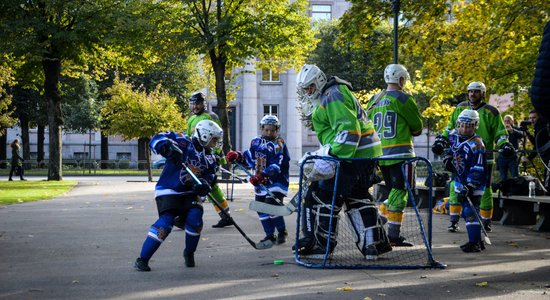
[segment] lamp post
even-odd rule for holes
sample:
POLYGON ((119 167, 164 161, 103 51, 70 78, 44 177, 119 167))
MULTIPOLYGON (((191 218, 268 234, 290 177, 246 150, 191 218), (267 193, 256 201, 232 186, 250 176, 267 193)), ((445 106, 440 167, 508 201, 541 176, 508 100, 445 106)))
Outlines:
POLYGON ((393 63, 396 64, 398 63, 398 22, 400 7, 400 0, 392 0, 392 10, 394 14, 394 27, 393 31, 394 35, 393 52, 393 63))

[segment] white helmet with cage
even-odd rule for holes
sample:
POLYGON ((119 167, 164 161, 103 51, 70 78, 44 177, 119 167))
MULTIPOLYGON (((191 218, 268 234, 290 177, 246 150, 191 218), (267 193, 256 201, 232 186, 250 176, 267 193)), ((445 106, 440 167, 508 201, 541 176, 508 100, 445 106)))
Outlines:
POLYGON ((193 136, 198 139, 199 143, 204 147, 208 145, 213 138, 217 138, 219 143, 215 146, 218 147, 221 145, 223 137, 223 131, 218 124, 211 120, 203 120, 196 124, 195 131, 193 134, 193 136))
POLYGON ((276 116, 272 115, 266 115, 261 119, 260 124, 261 127, 265 125, 273 125, 278 129, 280 128, 280 124, 279 120, 276 116))
POLYGON ((471 82, 467 87, 467 91, 474 90, 480 90, 483 97, 486 93, 486 87, 484 83, 480 82, 471 82))
POLYGON ((403 65, 399 64, 390 64, 385 68, 384 73, 384 79, 387 84, 391 83, 400 85, 400 79, 403 78, 406 80, 410 80, 410 76, 407 70, 403 65))
POLYGON ((315 65, 309 64, 305 64, 300 71, 297 76, 296 82, 298 95, 298 101, 303 114, 307 116, 310 116, 315 108, 320 104, 320 96, 324 87, 327 82, 327 76, 315 65), (315 89, 309 93, 308 89, 315 89))
POLYGON ((457 128, 464 124, 468 127, 472 126, 476 129, 478 128, 479 120, 479 115, 477 111, 475 110, 469 109, 465 109, 458 116, 456 124, 457 128))

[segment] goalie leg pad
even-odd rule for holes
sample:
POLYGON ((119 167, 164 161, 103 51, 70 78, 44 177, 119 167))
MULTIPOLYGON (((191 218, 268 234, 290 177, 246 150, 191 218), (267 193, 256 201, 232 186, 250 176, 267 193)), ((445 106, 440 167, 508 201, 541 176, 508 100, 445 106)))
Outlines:
POLYGON ((348 198, 346 201, 347 214, 352 232, 354 234, 356 246, 367 259, 376 259, 376 256, 383 253, 391 251, 391 247, 377 209, 376 205, 367 199, 358 199, 348 198))
POLYGON ((332 193, 327 193, 323 191, 321 192, 313 192, 312 195, 315 202, 313 206, 312 213, 314 217, 314 221, 317 226, 314 227, 314 234, 316 243, 322 247, 326 247, 330 236, 330 246, 331 252, 336 246, 337 232, 336 228, 338 223, 341 207, 336 202, 331 213, 332 193), (331 217, 332 219, 332 227, 331 224, 331 217))

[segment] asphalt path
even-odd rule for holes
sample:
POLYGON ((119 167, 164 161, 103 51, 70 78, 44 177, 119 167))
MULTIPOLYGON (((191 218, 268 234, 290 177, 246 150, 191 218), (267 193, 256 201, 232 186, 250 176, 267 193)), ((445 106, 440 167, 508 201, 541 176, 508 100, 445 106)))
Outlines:
MULTIPOLYGON (((219 218, 210 204, 205 204, 204 226, 196 257, 196 268, 185 268, 182 256, 185 233, 175 229, 150 261, 152 272, 137 272, 133 266, 149 227, 157 218, 153 195, 154 183, 146 182, 146 178, 108 177, 75 177, 80 183, 70 192, 49 200, 0 207, 0 299, 274 299, 550 299, 550 233, 533 232, 527 227, 493 225, 492 244, 483 253, 465 254, 457 247, 467 239, 464 231, 455 234, 446 232, 447 216, 434 215, 433 251, 435 259, 447 265, 447 269, 391 270, 310 269, 296 264, 290 248, 293 241, 265 250, 254 250, 233 227, 215 229, 211 227, 219 218), (285 263, 277 266, 273 262, 278 258, 285 263)), ((232 215, 242 228, 253 240, 258 241, 264 236, 256 213, 246 208, 253 197, 250 184, 236 184, 231 205, 232 215)), ((285 218, 291 237, 295 235, 295 214, 285 218)))

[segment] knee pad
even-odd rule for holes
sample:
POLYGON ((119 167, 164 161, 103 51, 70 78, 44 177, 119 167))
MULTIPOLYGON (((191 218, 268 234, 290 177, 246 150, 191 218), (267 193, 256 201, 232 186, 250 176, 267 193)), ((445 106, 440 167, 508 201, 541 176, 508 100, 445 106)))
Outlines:
POLYGON ((375 204, 366 199, 347 199, 346 204, 347 209, 346 214, 349 219, 350 228, 354 236, 356 245, 363 255, 367 255, 367 247, 373 245, 378 249, 381 244, 388 244, 388 239, 384 228, 378 214, 378 210, 375 204))
POLYGON ((148 233, 148 237, 150 237, 162 243, 170 233, 173 227, 174 221, 175 216, 171 214, 165 214, 160 216, 158 220, 151 226, 148 233))
POLYGON ((475 214, 474 210, 475 208, 469 205, 470 204, 466 202, 463 206, 462 213, 462 215, 466 222, 477 222, 477 219, 474 214, 475 214))
POLYGON ((187 233, 196 234, 200 234, 202 230, 203 224, 202 218, 203 214, 202 206, 201 208, 195 207, 193 207, 188 211, 186 219, 186 229, 185 229, 187 233))

